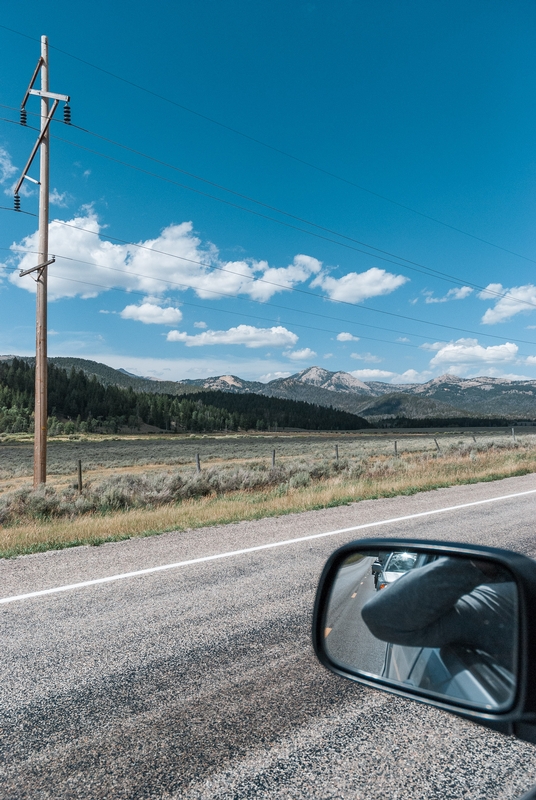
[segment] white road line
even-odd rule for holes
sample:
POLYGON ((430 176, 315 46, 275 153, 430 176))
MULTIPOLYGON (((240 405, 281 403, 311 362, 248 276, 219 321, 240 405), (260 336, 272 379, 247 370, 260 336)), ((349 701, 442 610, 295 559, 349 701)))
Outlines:
POLYGON ((0 605, 29 599, 117 581, 149 574, 193 565, 276 548, 308 541, 387 525, 395 523, 477 506, 530 495, 536 493, 536 489, 457 505, 364 524, 322 533, 305 536, 202 557, 110 576, 28 593, 0 598, 0 605))

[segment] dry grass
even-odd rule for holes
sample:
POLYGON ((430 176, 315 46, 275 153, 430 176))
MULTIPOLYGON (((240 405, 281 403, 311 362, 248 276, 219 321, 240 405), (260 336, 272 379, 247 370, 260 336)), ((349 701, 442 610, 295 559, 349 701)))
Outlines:
POLYGON ((359 477, 352 477, 348 469, 328 478, 312 481, 302 487, 289 479, 279 485, 244 491, 231 491, 164 504, 157 507, 139 508, 103 514, 89 513, 67 519, 34 520, 20 519, 0 530, 0 556, 8 556, 82 544, 94 544, 174 530, 182 530, 340 505, 363 499, 401 495, 459 484, 499 479, 536 471, 536 449, 530 441, 524 444, 482 447, 473 449, 453 443, 443 455, 415 452, 407 453, 401 458, 383 455, 371 456, 362 464, 359 477))

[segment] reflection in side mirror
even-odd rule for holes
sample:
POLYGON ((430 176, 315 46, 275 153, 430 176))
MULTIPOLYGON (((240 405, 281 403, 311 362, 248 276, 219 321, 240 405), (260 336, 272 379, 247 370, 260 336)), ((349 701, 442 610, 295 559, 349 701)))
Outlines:
POLYGON ((519 595, 514 575, 504 566, 484 556, 471 557, 424 550, 391 546, 391 549, 362 551, 351 554, 341 562, 331 583, 324 618, 324 648, 329 660, 343 670, 395 687, 406 688, 442 701, 458 703, 482 712, 504 712, 512 708, 516 697, 518 667, 519 595))

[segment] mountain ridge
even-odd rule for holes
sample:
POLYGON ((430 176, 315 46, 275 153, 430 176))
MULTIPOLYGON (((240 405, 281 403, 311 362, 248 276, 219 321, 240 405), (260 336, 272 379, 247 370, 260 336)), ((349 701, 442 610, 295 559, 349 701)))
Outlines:
MULTIPOLYGON (((277 378, 269 382, 249 381, 230 374, 178 381, 163 381, 137 376, 124 369, 115 369, 99 362, 79 358, 53 357, 48 361, 66 369, 81 370, 106 385, 114 385, 152 393, 178 395, 194 393, 201 391, 221 391, 240 394, 257 394, 284 399, 298 400, 333 408, 367 417, 384 418, 399 416, 420 418, 433 417, 479 416, 536 417, 536 380, 513 380, 486 376, 464 379, 447 373, 422 384, 388 384, 377 381, 364 382, 343 371, 330 371, 317 366, 309 367, 285 378, 277 378)), ((0 354, 0 360, 7 361, 17 358, 33 363, 34 358, 0 354)))

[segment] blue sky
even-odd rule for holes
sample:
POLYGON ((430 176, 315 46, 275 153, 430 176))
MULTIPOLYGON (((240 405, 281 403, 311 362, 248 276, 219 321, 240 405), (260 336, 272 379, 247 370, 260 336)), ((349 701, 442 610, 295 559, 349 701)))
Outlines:
MULTIPOLYGON (((34 143, 36 132, 13 123, 40 51, 40 34, 50 37, 50 90, 71 95, 72 127, 52 123, 50 252, 57 256, 49 277, 49 354, 90 358, 143 375, 176 380, 228 373, 264 381, 314 365, 347 371, 364 380, 417 383, 448 372, 464 377, 479 375, 536 378, 536 150, 535 3, 522 0, 459 2, 244 0, 132 1, 127 8, 101 0, 80 7, 61 0, 45 5, 32 0, 3 8, 0 32, 0 206, 12 207, 12 188, 34 143)), ((1 209, 0 224, 0 353, 34 354, 35 298, 31 277, 18 278, 18 271, 35 265, 36 217, 1 209)), ((37 213, 37 194, 27 182, 22 210, 37 213)), ((37 121, 38 99, 30 99, 28 125, 37 121)))

